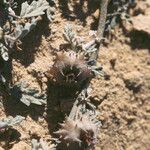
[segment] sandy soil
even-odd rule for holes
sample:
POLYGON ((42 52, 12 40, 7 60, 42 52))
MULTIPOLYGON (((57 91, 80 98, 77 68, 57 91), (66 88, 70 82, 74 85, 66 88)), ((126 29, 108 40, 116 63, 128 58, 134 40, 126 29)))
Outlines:
MULTIPOLYGON (((107 74, 107 78, 99 77, 96 78, 91 81, 91 86, 92 90, 91 95, 91 101, 96 105, 99 112, 98 118, 103 123, 100 129, 99 142, 95 150, 150 150, 150 68, 150 35, 142 31, 132 30, 117 27, 114 33, 113 40, 103 46, 100 51, 98 62, 103 66, 104 70, 107 74)), ((60 45, 64 43, 63 32, 64 26, 69 23, 73 25, 74 29, 78 35, 84 37, 85 41, 89 41, 89 31, 93 29, 93 25, 96 21, 93 17, 96 7, 92 12, 87 12, 87 3, 85 2, 82 10, 78 2, 70 3, 73 12, 68 17, 69 10, 65 10, 63 2, 58 1, 53 23, 49 24, 45 18, 23 41, 21 46, 22 50, 15 51, 12 55, 12 83, 14 84, 23 80, 27 81, 31 87, 36 87, 43 91, 47 90, 48 96, 48 103, 45 107, 41 106, 32 105, 28 107, 16 100, 11 98, 7 99, 3 99, 2 106, 0 104, 0 118, 4 118, 7 116, 12 116, 21 115, 27 117, 20 125, 15 127, 4 133, 0 133, 0 150, 9 150, 31 150, 31 139, 33 138, 40 139, 41 138, 50 144, 53 133, 58 127, 58 123, 63 121, 65 114, 62 114, 57 107, 51 109, 51 104, 50 102, 53 98, 53 87, 47 85, 47 77, 43 74, 53 65, 54 51, 59 51, 60 45)), ((148 8, 148 3, 145 7, 142 0, 144 6, 141 8, 141 4, 137 5, 135 9, 132 13, 133 17, 137 16, 142 12, 143 16, 147 15, 140 10, 144 7, 148 8)))

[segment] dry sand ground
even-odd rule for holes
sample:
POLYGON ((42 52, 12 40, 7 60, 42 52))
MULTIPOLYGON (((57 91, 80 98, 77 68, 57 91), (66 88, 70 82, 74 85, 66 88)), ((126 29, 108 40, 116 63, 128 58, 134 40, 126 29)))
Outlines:
MULTIPOLYGON (((108 75, 106 79, 99 77, 92 80, 91 85, 92 90, 91 95, 91 99, 96 106, 98 111, 100 112, 99 117, 102 123, 101 130, 100 128, 99 142, 96 148, 98 150, 150 150, 150 70, 150 35, 147 33, 139 31, 122 30, 122 28, 117 28, 114 32, 115 35, 108 45, 104 46, 100 49, 98 62, 103 66, 104 70, 108 75)), ((27 37, 24 39, 21 51, 16 51, 12 56, 12 82, 15 83, 22 80, 28 81, 32 87, 35 86, 42 90, 47 89, 47 77, 39 77, 39 71, 44 72, 48 70, 53 63, 53 49, 59 49, 60 44, 64 43, 63 32, 64 26, 68 23, 72 24, 78 35, 85 37, 86 42, 89 40, 89 32, 92 28, 91 24, 95 21, 92 16, 92 14, 95 10, 90 14, 86 13, 86 1, 82 12, 80 6, 73 7, 73 4, 79 4, 76 2, 70 4, 72 8, 76 8, 73 15, 68 19, 67 15, 61 15, 69 12, 63 10, 62 3, 58 2, 54 22, 49 25, 47 21, 41 22, 37 28, 27 37)), ((0 135, 0 149, 23 150, 31 150, 31 138, 43 138, 45 141, 50 142, 52 133, 58 126, 56 126, 57 122, 61 122, 63 117, 58 109, 53 114, 49 110, 51 106, 48 105, 48 109, 43 107, 35 106, 27 107, 23 104, 12 99, 7 100, 3 100, 3 106, 0 106, 0 119, 10 115, 15 116, 19 114, 24 116, 27 118, 18 126, 16 126, 8 132, 0 135)), ((143 17, 146 16, 145 11, 148 10, 148 2, 140 1, 139 0, 138 5, 135 9, 133 14, 136 16, 138 11, 143 14, 143 17), (144 3, 147 3, 146 7, 144 3)), ((51 94, 48 100, 51 100, 51 94)))

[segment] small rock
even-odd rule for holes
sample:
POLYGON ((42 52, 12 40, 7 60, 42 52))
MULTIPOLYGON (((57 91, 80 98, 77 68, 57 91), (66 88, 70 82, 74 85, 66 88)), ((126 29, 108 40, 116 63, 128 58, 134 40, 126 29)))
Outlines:
POLYGON ((115 69, 116 62, 117 58, 117 54, 116 53, 112 53, 114 54, 111 56, 110 62, 112 69, 115 69))
POLYGON ((132 18, 133 28, 134 30, 146 32, 146 33, 150 34, 150 16, 139 15, 137 16, 132 18))
POLYGON ((143 79, 142 81, 143 76, 140 72, 136 71, 131 72, 126 74, 125 73, 123 79, 125 84, 127 88, 135 93, 139 92, 143 84, 143 79))
POLYGON ((146 14, 147 9, 150 8, 150 1, 148 0, 140 0, 142 1, 138 1, 136 7, 133 9, 134 15, 141 14, 146 14))

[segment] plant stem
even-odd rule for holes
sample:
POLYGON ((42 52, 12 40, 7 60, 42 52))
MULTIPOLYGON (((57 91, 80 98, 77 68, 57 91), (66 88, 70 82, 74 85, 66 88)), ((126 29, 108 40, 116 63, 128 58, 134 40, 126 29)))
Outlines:
POLYGON ((86 88, 84 88, 78 96, 75 101, 71 110, 70 115, 69 113, 69 118, 73 120, 76 119, 77 119, 80 108, 83 107, 83 103, 82 105, 81 101, 85 100, 86 94, 86 88))
POLYGON ((107 8, 109 1, 110 0, 101 0, 100 9, 100 15, 98 27, 97 36, 97 41, 100 43, 103 38, 104 28, 105 30, 105 25, 107 14, 107 8))
POLYGON ((78 106, 78 99, 76 99, 76 101, 74 103, 70 113, 69 116, 70 119, 74 120, 74 118, 75 118, 78 107, 77 104, 78 106))

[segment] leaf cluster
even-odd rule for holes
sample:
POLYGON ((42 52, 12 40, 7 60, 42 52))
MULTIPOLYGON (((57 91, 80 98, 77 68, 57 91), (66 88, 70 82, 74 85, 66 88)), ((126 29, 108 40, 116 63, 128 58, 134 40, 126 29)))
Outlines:
POLYGON ((21 123, 25 118, 21 116, 17 115, 19 116, 14 117, 16 118, 10 117, 6 118, 2 120, 0 120, 0 131, 3 129, 9 128, 13 126, 21 123))
POLYGON ((26 2, 23 3, 22 2, 20 15, 17 15, 13 9, 15 5, 15 7, 17 7, 16 2, 13 1, 9 2, 3 0, 0 4, 0 7, 4 8, 0 10, 0 44, 4 46, 2 47, 1 45, 0 49, 1 53, 5 51, 5 55, 2 56, 2 57, 6 62, 8 59, 8 55, 9 57, 8 50, 9 50, 15 47, 13 46, 20 44, 20 40, 22 40, 32 29, 36 27, 37 23, 42 19, 41 16, 45 14, 45 11, 47 11, 47 17, 51 22, 53 18, 52 16, 54 12, 54 9, 50 7, 48 2, 45 0, 41 0, 35 1, 35 0, 30 4, 29 4, 26 2))
POLYGON ((29 87, 29 85, 24 81, 25 82, 20 82, 14 85, 12 89, 11 90, 11 96, 18 99, 23 103, 28 106, 30 106, 30 104, 32 104, 41 105, 46 104, 46 100, 47 98, 46 94, 42 93, 37 89, 35 88, 29 87))

